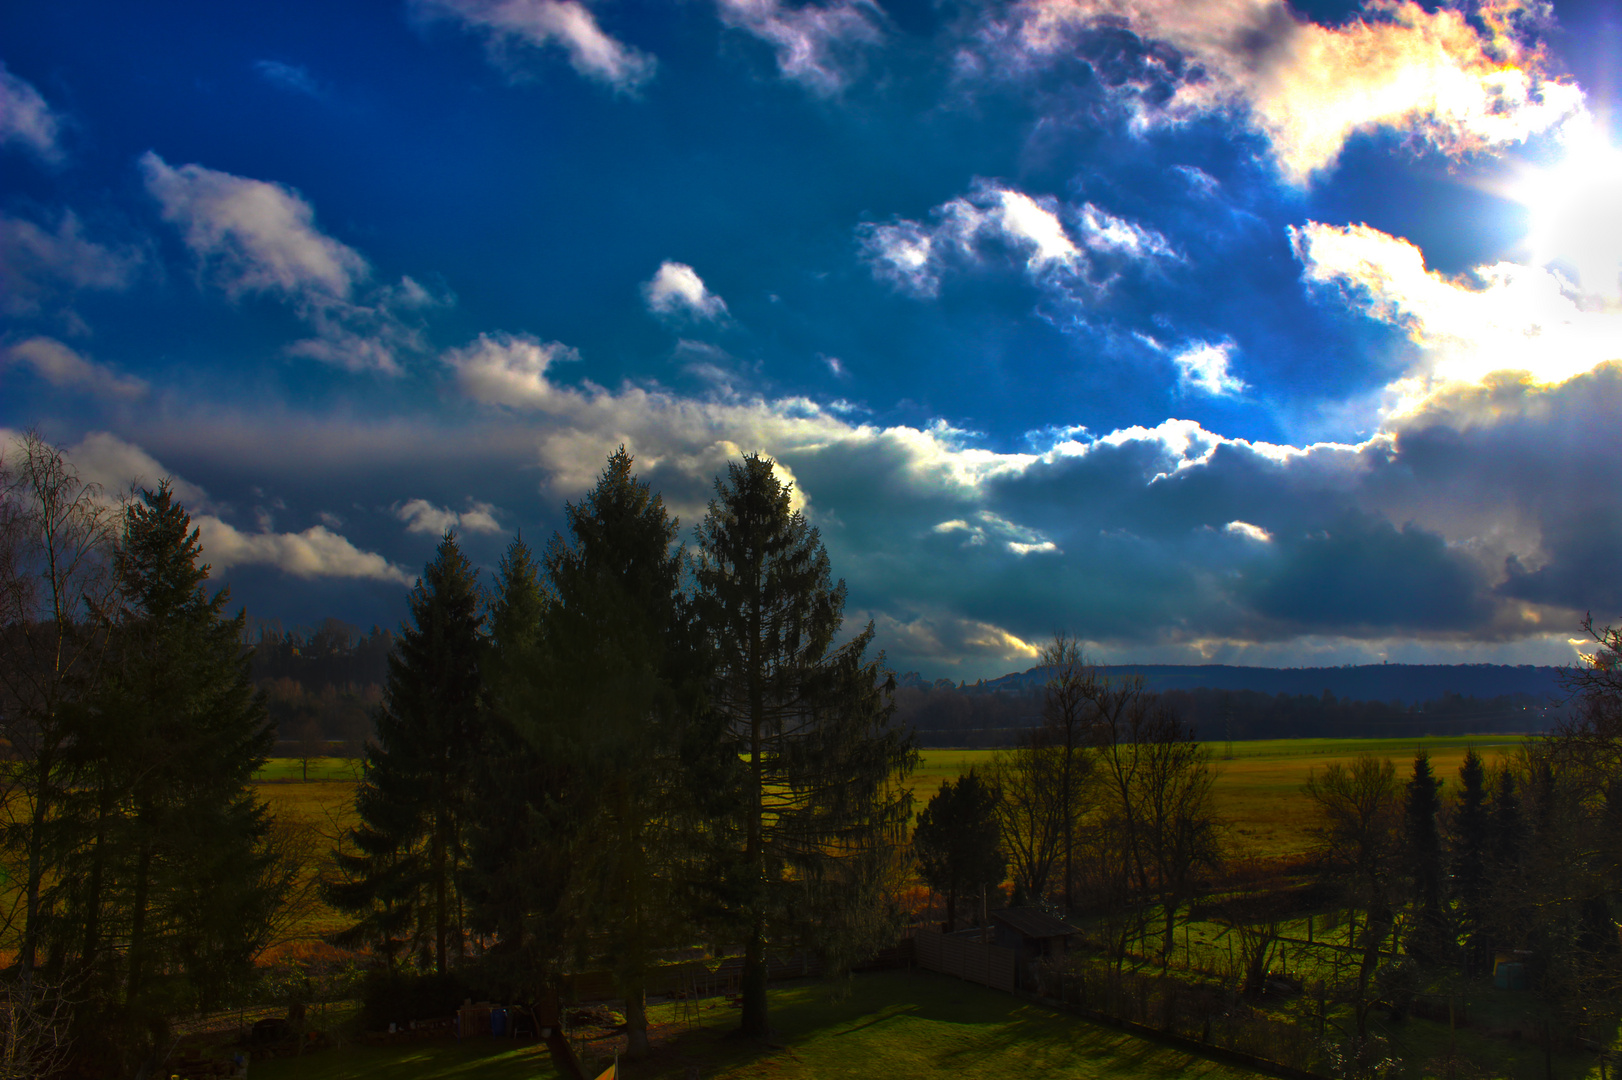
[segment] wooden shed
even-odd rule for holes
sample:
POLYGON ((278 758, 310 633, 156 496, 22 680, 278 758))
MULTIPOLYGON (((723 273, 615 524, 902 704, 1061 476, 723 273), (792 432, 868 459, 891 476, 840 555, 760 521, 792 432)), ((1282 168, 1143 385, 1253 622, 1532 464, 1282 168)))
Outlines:
POLYGON ((1067 950, 1069 938, 1080 933, 1080 929, 1038 908, 1030 907, 1015 907, 990 912, 995 931, 994 944, 1014 950, 1020 986, 1024 987, 1029 983, 1031 966, 1040 960, 1063 956, 1067 950))

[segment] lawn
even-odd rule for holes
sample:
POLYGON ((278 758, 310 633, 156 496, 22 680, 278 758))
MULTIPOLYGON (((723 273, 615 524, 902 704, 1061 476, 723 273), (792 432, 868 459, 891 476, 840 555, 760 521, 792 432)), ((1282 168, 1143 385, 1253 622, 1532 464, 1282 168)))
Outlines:
MULTIPOLYGON (((671 1004, 652 1008, 656 1052, 649 1061, 622 1063, 622 1075, 633 1080, 686 1080, 694 1066, 705 1080, 797 1080, 824 1077, 936 1078, 947 1074, 958 1080, 994 1080, 1021 1075, 1061 1076, 1083 1080, 1101 1077, 1237 1079, 1251 1074, 947 977, 923 973, 893 972, 858 976, 847 981, 793 983, 771 990, 773 1038, 767 1045, 733 1038, 738 1012, 703 1001, 695 1019, 684 1022, 671 1004)), ((396 1047, 345 1046, 305 1058, 255 1064, 249 1080, 499 1080, 556 1075, 544 1050, 485 1038, 461 1043, 419 1043, 396 1047)), ((593 1059, 599 1069, 610 1060, 606 1040, 593 1059)))

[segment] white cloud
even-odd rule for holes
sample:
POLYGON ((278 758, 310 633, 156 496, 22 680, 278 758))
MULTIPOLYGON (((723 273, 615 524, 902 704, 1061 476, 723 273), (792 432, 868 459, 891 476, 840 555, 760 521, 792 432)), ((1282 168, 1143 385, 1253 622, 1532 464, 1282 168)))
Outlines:
POLYGON ((899 618, 887 612, 856 612, 855 616, 872 618, 884 648, 891 653, 911 657, 925 657, 936 664, 951 665, 978 662, 1002 662, 1022 668, 1036 659, 1040 651, 1039 647, 994 624, 945 612, 935 612, 908 618, 899 618))
POLYGON ((1585 307, 1557 274, 1545 269, 1506 262, 1476 268, 1470 275, 1453 279, 1426 268, 1423 255, 1412 243, 1364 225, 1337 227, 1311 222, 1289 234, 1309 284, 1338 289, 1348 302, 1375 318, 1402 328, 1419 349, 1413 366, 1393 389, 1409 404, 1438 384, 1480 381, 1497 370, 1525 370, 1542 383, 1558 383, 1608 360, 1622 359, 1622 311, 1610 306, 1585 307))
POLYGON ((286 298, 315 332, 315 337, 292 344, 287 351, 350 370, 398 374, 400 354, 422 350, 421 332, 405 316, 442 302, 407 276, 397 285, 359 290, 371 277, 370 265, 359 253, 316 228, 313 208, 296 191, 278 184, 238 176, 190 164, 175 169, 149 150, 140 160, 149 193, 160 203, 163 218, 180 229, 187 245, 230 297, 265 291, 286 298))
POLYGON ((1228 0, 1218 3, 1191 3, 1186 0, 1026 0, 1017 7, 1014 32, 995 37, 1015 44, 1019 59, 1036 63, 1065 52, 1077 32, 1123 25, 1145 39, 1167 43, 1193 62, 1197 75, 1180 80, 1165 106, 1144 106, 1144 122, 1178 121, 1211 111, 1236 110, 1267 136, 1282 174, 1297 185, 1333 165, 1349 137, 1381 128, 1411 133, 1450 155, 1504 147, 1584 115, 1583 94, 1574 83, 1546 75, 1544 54, 1522 31, 1542 7, 1523 0, 1489 0, 1476 10, 1484 29, 1472 25, 1463 11, 1450 6, 1431 11, 1410 0, 1367 0, 1359 15, 1331 28, 1303 19, 1283 0, 1228 0))
POLYGON ((10 72, 4 63, 0 61, 0 146, 14 143, 47 162, 57 162, 62 156, 59 142, 61 119, 33 85, 10 72))
POLYGON ((277 533, 263 527, 260 532, 246 533, 220 518, 205 490, 175 475, 139 446, 106 432, 92 432, 64 452, 85 482, 100 485, 109 500, 136 488, 154 489, 166 478, 177 501, 186 508, 200 536, 203 560, 217 571, 238 565, 255 564, 272 565, 298 578, 332 577, 372 579, 410 585, 414 578, 379 554, 363 551, 325 525, 318 525, 299 533, 277 533))
POLYGON ((943 272, 955 261, 978 262, 988 246, 998 246, 1024 258, 1025 270, 1034 281, 1060 285, 1084 283, 1095 257, 1146 263, 1178 256, 1161 234, 1112 214, 1089 202, 1072 212, 1050 197, 1038 198, 991 181, 977 180, 970 192, 931 209, 932 224, 904 219, 884 224, 866 223, 857 229, 861 254, 875 276, 916 297, 936 297, 943 272), (1072 215, 1078 224, 1077 238, 1072 238, 1061 218, 1072 215))
POLYGON ((779 0, 716 0, 718 13, 725 26, 746 32, 774 46, 780 73, 822 95, 834 95, 848 83, 861 48, 875 46, 883 40, 881 8, 871 0, 835 0, 822 4, 807 3, 795 8, 779 0))
POLYGON ((936 236, 934 230, 918 222, 904 219, 893 223, 864 225, 858 233, 863 256, 876 278, 890 283, 900 290, 919 297, 933 297, 938 294, 940 279, 940 262, 936 253, 936 236))
POLYGON ((72 290, 82 289, 121 290, 131 285, 144 260, 138 248, 114 249, 86 238, 80 219, 71 211, 64 211, 53 230, 26 219, 0 214, 0 310, 8 314, 34 314, 40 310, 44 298, 63 287, 72 290))
POLYGON ((572 67, 583 76, 600 81, 620 91, 633 91, 653 77, 657 64, 655 58, 619 41, 602 30, 591 11, 577 0, 414 0, 414 7, 423 17, 449 17, 485 34, 496 59, 511 72, 515 69, 510 53, 515 44, 539 49, 553 44, 565 49, 572 67))
POLYGON ((932 531, 939 534, 963 533, 965 546, 978 547, 986 545, 989 538, 995 538, 1013 554, 1023 556, 1035 553, 1059 553, 1057 544, 1036 530, 1012 522, 989 510, 979 510, 974 516, 979 525, 963 519, 946 520, 933 526, 932 531))
POLYGON ((199 531, 204 559, 216 570, 249 564, 269 565, 295 577, 306 579, 327 577, 368 579, 410 585, 414 577, 379 554, 358 549, 347 539, 320 524, 298 533, 257 532, 245 533, 217 517, 203 515, 192 518, 199 531))
POLYGON ((726 320, 728 312, 724 300, 710 291, 692 267, 682 263, 667 260, 662 262, 653 278, 640 287, 649 311, 662 317, 714 321, 726 320))
POLYGON ((82 390, 96 397, 129 400, 143 398, 148 393, 148 385, 144 380, 131 376, 121 375, 106 366, 90 360, 57 340, 42 336, 35 336, 10 346, 5 353, 8 363, 25 365, 33 370, 38 377, 59 388, 82 390))
POLYGON ((425 499, 417 498, 409 501, 395 509, 395 516, 406 525, 406 532, 441 535, 447 530, 455 528, 470 533, 501 533, 504 527, 496 520, 497 508, 489 503, 469 500, 469 509, 461 514, 446 507, 437 506, 425 499))
POLYGON ((369 275, 369 266, 359 253, 320 231, 314 224, 314 209, 291 188, 188 164, 175 169, 150 150, 139 159, 148 191, 160 203, 163 219, 179 227, 190 250, 216 272, 223 287, 233 296, 252 291, 278 292, 291 298, 347 300, 355 284, 369 275))
POLYGON ((461 390, 471 399, 485 403, 521 407, 538 407, 553 401, 559 392, 546 378, 547 369, 556 361, 579 359, 574 349, 557 342, 542 342, 528 335, 482 334, 473 344, 445 352, 442 359, 456 374, 461 390))
POLYGON ((1228 522, 1222 529, 1229 534, 1240 536, 1259 543, 1268 543, 1272 541, 1273 537, 1267 530, 1247 522, 1238 520, 1228 522))
POLYGON ((1088 202, 1083 206, 1079 215, 1079 223, 1085 247, 1096 252, 1115 252, 1139 261, 1159 258, 1174 259, 1178 257, 1168 240, 1160 233, 1107 212, 1088 202))
POLYGON ((1179 386, 1214 396, 1237 394, 1246 390, 1246 384, 1231 373, 1230 365, 1235 345, 1230 339, 1215 343, 1200 341, 1192 342, 1170 357, 1177 368, 1179 386))

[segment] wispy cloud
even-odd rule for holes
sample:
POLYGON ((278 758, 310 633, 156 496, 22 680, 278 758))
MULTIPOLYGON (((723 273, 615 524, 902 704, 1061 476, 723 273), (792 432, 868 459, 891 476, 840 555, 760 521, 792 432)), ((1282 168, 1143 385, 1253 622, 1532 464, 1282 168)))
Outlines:
POLYGON ((992 181, 978 180, 971 191, 930 210, 930 224, 905 218, 882 224, 866 223, 857 229, 862 256, 876 277, 915 297, 937 296, 944 272, 955 262, 978 262, 990 248, 997 247, 1023 257, 1025 270, 1032 279, 1097 284, 1088 277, 1095 257, 1142 264, 1177 257, 1170 243, 1159 233, 1105 211, 1091 202, 1070 209, 1051 197, 1036 197, 992 181), (1076 222, 1074 237, 1064 224, 1067 217, 1076 222))
POLYGON ((541 48, 556 45, 565 51, 575 71, 620 91, 633 92, 653 77, 657 66, 655 58, 614 38, 601 28, 591 10, 577 0, 412 0, 413 7, 423 18, 449 18, 485 35, 493 59, 512 75, 521 70, 515 51, 518 47, 541 48))
POLYGON ((883 42, 883 10, 871 0, 835 0, 823 4, 807 3, 797 7, 779 0, 716 0, 718 13, 725 26, 741 30, 772 45, 781 74, 821 95, 834 95, 846 86, 858 64, 862 50, 883 42))
POLYGON ((729 313, 723 299, 710 291, 690 265, 672 261, 663 261, 652 279, 641 285, 643 297, 649 311, 660 317, 706 321, 724 321, 729 313))
POLYGON ((324 97, 324 91, 308 69, 298 65, 267 59, 262 59, 254 62, 253 69, 268 82, 279 88, 313 98, 320 99, 324 97))
POLYGON ((38 314, 56 294, 85 289, 119 291, 132 285, 145 260, 142 250, 132 247, 113 247, 89 240, 79 219, 72 211, 63 211, 52 229, 27 219, 0 214, 0 311, 13 315, 38 314))
POLYGON ((4 63, 0 61, 0 146, 15 145, 52 164, 62 159, 60 137, 62 119, 32 84, 10 72, 4 63))
POLYGON ((159 202, 163 218, 181 229, 188 248, 211 269, 222 287, 233 296, 258 290, 311 301, 347 300, 356 284, 370 274, 368 263, 358 252, 322 232, 315 224, 313 208, 296 191, 278 184, 242 177, 192 164, 172 167, 150 150, 139 159, 148 192, 159 202))
POLYGON ((148 191, 158 201, 164 219, 177 227, 205 273, 232 298, 257 291, 289 300, 316 332, 316 337, 290 345, 289 351, 351 370, 399 374, 399 354, 421 349, 420 334, 407 317, 443 302, 407 276, 396 285, 361 289, 371 281, 371 267, 361 254, 317 228, 313 207, 295 191, 282 185, 213 170, 194 164, 172 167, 150 150, 139 159, 148 191))
POLYGON ((142 379, 118 373, 105 365, 94 362, 57 340, 42 336, 35 336, 10 346, 4 353, 9 364, 27 366, 41 379, 56 387, 82 391, 95 397, 116 400, 137 400, 148 394, 148 384, 142 379))

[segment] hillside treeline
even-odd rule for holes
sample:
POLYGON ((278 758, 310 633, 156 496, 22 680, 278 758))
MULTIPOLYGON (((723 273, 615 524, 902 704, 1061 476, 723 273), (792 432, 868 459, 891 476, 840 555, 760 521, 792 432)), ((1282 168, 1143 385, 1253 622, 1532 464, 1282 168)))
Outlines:
MULTIPOLYGON (((1453 693, 1412 706, 1394 702, 1341 700, 1328 691, 1315 695, 1268 694, 1254 691, 1202 688, 1163 691, 1159 696, 1166 706, 1180 715, 1201 740, 1213 742, 1281 738, 1351 738, 1546 731, 1564 715, 1564 709, 1543 697, 1519 694, 1483 699, 1453 693)), ((895 697, 898 720, 916 731, 921 747, 996 747, 1014 745, 1023 731, 1041 723, 1044 693, 1040 688, 1015 691, 962 687, 941 679, 932 685, 916 681, 899 684, 895 697)))
POLYGON ((278 623, 262 623, 252 637, 251 670, 254 684, 263 691, 283 756, 313 757, 336 753, 359 758, 372 732, 372 713, 381 702, 389 656, 395 646, 395 634, 375 625, 368 634, 331 616, 312 630, 283 630, 278 623))
MULTIPOLYGON (((1048 649, 1049 679, 1038 701, 1039 720, 983 767, 944 782, 921 813, 913 844, 923 880, 946 902, 945 931, 980 917, 980 898, 1011 879, 1014 902, 1045 905, 1079 925, 1094 950, 1055 958, 1028 973, 1051 996, 1091 993, 1079 1001, 1170 1032, 1214 973, 1231 996, 1221 1010, 1229 1030, 1242 1031, 1240 1002, 1305 986, 1283 963, 1286 947, 1299 970, 1315 973, 1315 1008, 1296 1023, 1316 1023, 1320 1035, 1266 1048, 1290 1066, 1346 1076, 1387 1076, 1399 1068, 1389 1034, 1413 1010, 1437 1012, 1436 986, 1463 987, 1490 974, 1535 995, 1521 1007, 1539 1023, 1544 1050, 1611 1045, 1622 1010, 1622 943, 1616 918, 1622 890, 1622 631, 1584 624, 1598 647, 1590 664, 1567 671, 1571 715, 1491 767, 1472 749, 1457 776, 1438 776, 1423 750, 1408 764, 1366 754, 1312 772, 1299 807, 1314 840, 1308 859, 1273 866, 1235 858, 1212 797, 1212 753, 1196 739, 1187 719, 1192 694, 1152 694, 1141 678, 1114 679, 1080 662, 1074 642, 1061 634, 1048 649), (1188 961, 1175 973, 1179 927, 1195 921, 1220 924, 1233 949, 1217 971, 1188 961)), ((1437 1074, 1473 1075, 1478 1064, 1450 1058, 1437 1074)))

